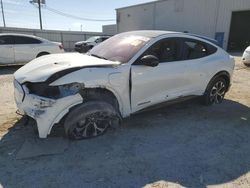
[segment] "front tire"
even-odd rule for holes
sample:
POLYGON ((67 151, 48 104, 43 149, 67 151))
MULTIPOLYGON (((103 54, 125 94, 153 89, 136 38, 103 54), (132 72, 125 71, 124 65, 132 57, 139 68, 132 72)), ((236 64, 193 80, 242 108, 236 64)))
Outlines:
POLYGON ((250 63, 245 63, 243 64, 247 67, 250 67, 250 63))
POLYGON ((204 104, 206 105, 219 104, 223 102, 224 98, 225 95, 228 87, 226 82, 224 78, 220 77, 219 77, 217 78, 216 78, 212 81, 209 84, 203 97, 204 104))
POLYGON ((82 104, 70 111, 65 120, 64 125, 66 135, 71 139, 80 140, 99 136, 105 133, 110 126, 115 126, 120 123, 119 115, 113 106, 105 102, 97 101, 91 101, 82 104))

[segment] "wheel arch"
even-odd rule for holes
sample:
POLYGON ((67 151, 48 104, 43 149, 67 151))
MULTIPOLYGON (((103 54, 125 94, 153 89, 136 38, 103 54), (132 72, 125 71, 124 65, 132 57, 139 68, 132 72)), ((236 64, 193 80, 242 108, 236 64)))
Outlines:
POLYGON ((208 85, 209 86, 212 81, 213 83, 213 79, 214 81, 215 79, 220 77, 224 78, 227 84, 227 91, 228 91, 230 86, 231 80, 229 72, 225 71, 221 71, 217 73, 216 73, 209 82, 208 85))
POLYGON ((117 111, 120 117, 119 118, 123 117, 122 116, 122 105, 121 101, 116 93, 107 88, 95 87, 91 88, 85 88, 78 93, 81 95, 82 101, 69 106, 61 112, 59 114, 53 122, 50 127, 48 134, 50 134, 51 130, 57 126, 53 126, 58 123, 60 124, 64 122, 66 118, 70 111, 77 107, 85 102, 92 101, 98 101, 98 100, 106 102, 109 104, 111 104, 117 111))
POLYGON ((50 53, 46 51, 41 51, 43 52, 39 52, 36 57, 37 58, 43 55, 47 55, 50 54, 50 53))
POLYGON ((95 100, 98 100, 106 102, 112 105, 119 113, 121 115, 122 112, 121 108, 122 106, 121 101, 118 95, 113 91, 107 88, 95 87, 93 88, 85 88, 81 91, 81 95, 83 99, 83 102, 95 100))

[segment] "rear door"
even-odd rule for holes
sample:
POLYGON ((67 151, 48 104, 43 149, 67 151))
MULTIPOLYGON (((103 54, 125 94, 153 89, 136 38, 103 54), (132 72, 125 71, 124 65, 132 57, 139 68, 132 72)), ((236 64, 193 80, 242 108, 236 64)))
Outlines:
POLYGON ((38 48, 41 42, 40 40, 34 38, 23 36, 15 36, 14 39, 15 46, 14 44, 15 62, 18 63, 26 63, 33 59, 38 55, 39 51, 39 49, 38 48))
POLYGON ((7 35, 5 36, 0 36, 0 64, 13 64, 14 62, 14 57, 13 40, 13 36, 9 35, 9 36, 7 35))

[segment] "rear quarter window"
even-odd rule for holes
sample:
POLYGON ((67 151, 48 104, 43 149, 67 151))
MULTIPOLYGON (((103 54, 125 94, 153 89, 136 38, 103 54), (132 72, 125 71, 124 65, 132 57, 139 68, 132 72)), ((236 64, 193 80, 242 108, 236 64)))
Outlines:
POLYGON ((182 43, 183 45, 183 60, 199 59, 200 58, 206 57, 215 53, 216 53, 217 49, 216 47, 205 42, 193 39, 185 38, 184 38, 182 43))

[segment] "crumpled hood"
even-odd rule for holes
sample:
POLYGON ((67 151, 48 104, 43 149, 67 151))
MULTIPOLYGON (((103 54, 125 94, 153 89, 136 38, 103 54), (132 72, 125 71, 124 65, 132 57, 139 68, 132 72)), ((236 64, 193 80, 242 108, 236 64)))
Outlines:
POLYGON ((28 81, 29 82, 41 82, 45 81, 52 75, 57 72, 72 68, 82 67, 82 68, 90 66, 107 66, 118 65, 121 63, 119 62, 115 62, 97 58, 95 57, 82 54, 78 53, 63 53, 65 54, 60 54, 46 55, 35 59, 30 62, 19 69, 14 73, 14 78, 21 84, 28 81))

